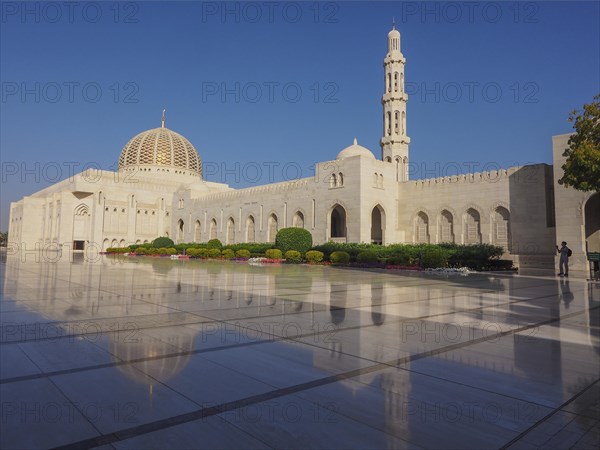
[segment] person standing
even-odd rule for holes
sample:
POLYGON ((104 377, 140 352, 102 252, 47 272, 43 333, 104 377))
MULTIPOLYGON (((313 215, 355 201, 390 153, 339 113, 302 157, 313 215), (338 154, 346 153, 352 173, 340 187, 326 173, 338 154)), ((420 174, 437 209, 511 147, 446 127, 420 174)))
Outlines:
POLYGON ((572 252, 567 246, 567 243, 564 241, 561 242, 561 247, 556 246, 557 253, 560 255, 559 262, 559 271, 558 276, 563 276, 568 277, 568 258, 571 256, 572 252))

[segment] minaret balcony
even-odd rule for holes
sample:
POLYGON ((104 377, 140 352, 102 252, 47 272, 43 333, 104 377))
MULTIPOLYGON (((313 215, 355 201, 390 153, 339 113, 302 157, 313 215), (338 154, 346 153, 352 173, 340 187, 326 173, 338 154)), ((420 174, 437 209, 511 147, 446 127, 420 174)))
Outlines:
POLYGON ((387 92, 383 95, 382 100, 382 104, 392 101, 396 101, 407 102, 408 100, 408 96, 409 95, 404 92, 395 92, 391 91, 393 92, 387 92))
POLYGON ((408 136, 400 135, 395 135, 391 136, 386 136, 382 138, 381 139, 380 144, 384 146, 392 145, 397 144, 403 144, 407 145, 410 144, 410 139, 408 136))
POLYGON ((384 59, 384 66, 389 64, 396 63, 404 64, 406 63, 406 59, 401 52, 397 53, 390 54, 389 52, 384 59))

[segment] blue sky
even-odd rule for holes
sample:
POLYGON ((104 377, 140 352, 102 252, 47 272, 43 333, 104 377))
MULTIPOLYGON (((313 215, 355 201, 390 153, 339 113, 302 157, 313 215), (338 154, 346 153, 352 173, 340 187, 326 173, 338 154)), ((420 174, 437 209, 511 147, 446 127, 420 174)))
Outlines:
POLYGON ((7 230, 9 203, 68 176, 71 170, 93 165, 114 170, 121 148, 137 133, 160 125, 161 110, 166 109, 166 126, 186 136, 197 147, 209 179, 240 187, 312 174, 313 162, 331 160, 356 137, 380 158, 379 140, 382 133, 383 60, 393 16, 402 37, 402 50, 406 58, 407 122, 414 179, 484 168, 506 167, 534 162, 551 162, 551 136, 571 131, 567 113, 587 102, 600 91, 600 11, 599 2, 269 2, 143 2, 76 2, 70 7, 61 2, 2 2, 0 41, 0 78, 3 86, 0 108, 0 146, 2 162, 2 191, 0 195, 0 230, 7 230))

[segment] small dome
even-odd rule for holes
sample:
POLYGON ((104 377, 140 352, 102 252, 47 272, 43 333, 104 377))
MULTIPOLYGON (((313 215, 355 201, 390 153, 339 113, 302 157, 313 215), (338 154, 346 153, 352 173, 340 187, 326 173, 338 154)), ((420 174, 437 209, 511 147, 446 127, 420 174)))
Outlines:
POLYGON ((194 146, 183 136, 167 128, 161 127, 142 132, 135 136, 126 144, 121 153, 118 164, 119 170, 140 167, 172 168, 183 174, 198 176, 202 176, 202 169, 201 160, 194 146))
POLYGON ((358 156, 366 157, 372 159, 376 159, 372 152, 368 149, 362 146, 357 143, 356 137, 353 144, 349 146, 344 149, 337 155, 336 159, 341 159, 353 157, 358 156))
POLYGON ((400 38, 400 34, 398 30, 394 27, 388 34, 388 38, 400 38))

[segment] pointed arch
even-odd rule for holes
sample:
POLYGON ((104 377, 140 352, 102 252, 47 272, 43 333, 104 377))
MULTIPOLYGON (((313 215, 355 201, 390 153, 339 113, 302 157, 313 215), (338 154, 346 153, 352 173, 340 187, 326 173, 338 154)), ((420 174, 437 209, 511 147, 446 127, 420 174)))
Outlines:
POLYGON ((376 204, 373 208, 371 212, 371 243, 380 244, 384 244, 385 239, 385 210, 380 204, 376 204))
POLYGON ((304 215, 299 209, 294 215, 292 221, 292 226, 298 228, 304 228, 304 215))
POLYGON ((271 213, 268 218, 267 224, 268 226, 268 234, 267 241, 270 242, 275 242, 276 237, 278 229, 278 219, 275 213, 271 213))
POLYGON ((333 174, 331 174, 329 182, 330 188, 336 187, 337 185, 337 176, 334 172, 333 174))
POLYGON ((74 215, 77 216, 85 216, 89 215, 89 207, 85 204, 81 204, 77 206, 76 206, 74 210, 74 215))
POLYGON ((338 203, 336 203, 330 211, 330 221, 329 219, 330 227, 330 238, 347 238, 347 226, 346 224, 347 216, 345 208, 338 203))
POLYGON ((473 207, 469 207, 466 211, 464 215, 464 224, 463 228, 464 232, 464 240, 465 244, 479 244, 482 242, 481 233, 481 215, 479 211, 473 207))
POLYGON ((502 246, 506 251, 510 251, 511 246, 510 223, 510 213, 508 209, 503 206, 497 206, 494 210, 492 217, 492 241, 495 245, 502 246))
POLYGON ((235 223, 234 218, 230 217, 227 222, 226 237, 226 245, 230 245, 235 243, 235 223))
POLYGON ((254 243, 255 241, 255 220, 253 216, 249 215, 246 220, 246 242, 250 243, 254 243))
POLYGON ((217 222, 215 218, 213 218, 210 223, 209 228, 209 240, 216 239, 217 237, 217 222))
POLYGON ((414 239, 416 243, 430 243, 429 222, 429 215, 422 210, 417 213, 415 220, 414 231, 414 239))
POLYGON ((195 222, 194 237, 194 242, 201 242, 202 235, 201 234, 201 224, 200 220, 196 220, 195 222))
POLYGON ((447 209, 443 209, 440 214, 439 224, 440 230, 439 229, 440 242, 446 242, 453 243, 455 242, 454 231, 454 216, 452 212, 447 209))

